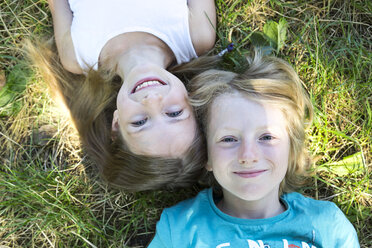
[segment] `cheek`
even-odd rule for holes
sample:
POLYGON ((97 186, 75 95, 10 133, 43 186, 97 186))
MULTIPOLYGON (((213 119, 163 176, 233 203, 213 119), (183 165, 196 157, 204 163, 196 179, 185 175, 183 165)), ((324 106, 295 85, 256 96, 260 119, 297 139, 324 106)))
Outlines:
POLYGON ((125 110, 128 109, 129 109, 128 106, 128 99, 127 97, 118 95, 117 99, 116 104, 117 109, 121 112, 121 114, 125 113, 125 110))
POLYGON ((116 103, 117 105, 121 105, 125 104, 125 103, 128 99, 128 95, 126 90, 124 86, 124 83, 121 88, 120 88, 117 96, 116 103))
POLYGON ((233 149, 226 149, 215 147, 208 147, 208 160, 209 164, 213 167, 213 170, 226 170, 231 163, 232 165, 233 160, 236 159, 236 155, 233 149))
POLYGON ((170 93, 174 96, 176 96, 180 98, 178 99, 182 98, 186 98, 188 97, 188 93, 185 87, 182 82, 176 82, 178 83, 174 83, 169 92, 170 93))
POLYGON ((128 98, 124 99, 120 99, 123 100, 119 102, 118 100, 117 104, 117 108, 119 116, 120 121, 126 122, 130 120, 129 119, 135 115, 139 115, 140 114, 145 113, 145 109, 139 103, 135 102, 128 98))
POLYGON ((273 169, 277 170, 280 170, 284 168, 286 169, 288 165, 289 157, 289 145, 288 147, 285 145, 279 145, 275 147, 267 147, 264 149, 264 153, 267 159, 269 159, 272 163, 275 168, 273 169))

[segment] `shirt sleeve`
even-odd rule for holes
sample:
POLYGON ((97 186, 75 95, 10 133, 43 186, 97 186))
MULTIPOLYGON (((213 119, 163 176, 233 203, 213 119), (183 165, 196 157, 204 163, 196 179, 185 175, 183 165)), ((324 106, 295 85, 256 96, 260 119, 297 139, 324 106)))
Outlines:
POLYGON ((149 245, 148 248, 170 248, 174 246, 172 246, 171 235, 171 231, 167 215, 165 212, 163 212, 160 219, 157 224, 156 227, 156 231, 155 235, 153 239, 149 245))
POLYGON ((359 248, 360 246, 355 228, 353 226, 351 223, 340 209, 334 204, 331 204, 334 206, 335 210, 335 218, 334 227, 336 238, 336 242, 335 247, 342 248, 348 248, 352 247, 355 248, 359 248))

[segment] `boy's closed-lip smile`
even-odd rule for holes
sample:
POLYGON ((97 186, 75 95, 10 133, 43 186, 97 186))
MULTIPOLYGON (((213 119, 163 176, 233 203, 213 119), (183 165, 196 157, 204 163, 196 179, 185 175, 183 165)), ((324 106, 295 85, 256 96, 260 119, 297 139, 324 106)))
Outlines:
POLYGON ((266 169, 256 169, 254 170, 237 171, 233 173, 241 177, 246 178, 252 178, 257 177, 261 175, 267 171, 266 169))

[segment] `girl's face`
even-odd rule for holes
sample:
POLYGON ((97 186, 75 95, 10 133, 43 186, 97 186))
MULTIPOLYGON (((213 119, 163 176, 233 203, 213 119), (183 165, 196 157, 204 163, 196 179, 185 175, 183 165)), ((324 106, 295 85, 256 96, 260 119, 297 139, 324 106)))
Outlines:
POLYGON ((212 104, 209 120, 207 139, 208 143, 208 152, 209 158, 207 169, 213 172, 214 176, 223 189, 224 199, 235 199, 247 201, 258 201, 277 198, 278 200, 279 186, 287 171, 290 146, 290 140, 286 129, 287 122, 281 110, 277 107, 271 104, 250 100, 243 95, 238 94, 227 94, 217 97, 212 104))
POLYGON ((132 71, 125 80, 118 94, 117 101, 117 109, 114 113, 113 124, 113 130, 119 130, 127 144, 130 150, 134 153, 142 155, 181 158, 182 156, 190 146, 195 136, 196 124, 192 108, 189 103, 187 92, 182 82, 176 77, 164 69, 158 68, 139 68, 132 71))

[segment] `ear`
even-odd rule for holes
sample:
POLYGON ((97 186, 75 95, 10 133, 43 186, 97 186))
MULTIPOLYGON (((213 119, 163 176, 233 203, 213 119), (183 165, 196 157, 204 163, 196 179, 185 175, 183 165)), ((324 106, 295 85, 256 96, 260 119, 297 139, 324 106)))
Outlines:
POLYGON ((112 130, 113 132, 117 132, 119 130, 118 115, 118 110, 115 110, 113 114, 112 126, 112 130))
POLYGON ((210 162, 211 161, 208 161, 205 167, 207 171, 211 172, 213 169, 212 170, 212 166, 210 162))
POLYGON ((111 137, 112 138, 110 139, 115 140, 117 136, 117 132, 119 131, 119 123, 118 110, 115 110, 113 114, 112 127, 111 134, 112 132, 111 137))

